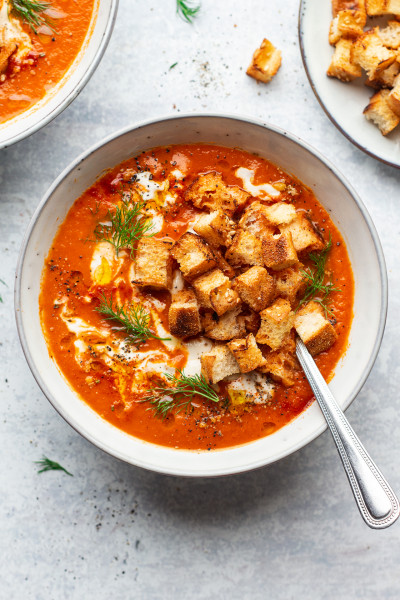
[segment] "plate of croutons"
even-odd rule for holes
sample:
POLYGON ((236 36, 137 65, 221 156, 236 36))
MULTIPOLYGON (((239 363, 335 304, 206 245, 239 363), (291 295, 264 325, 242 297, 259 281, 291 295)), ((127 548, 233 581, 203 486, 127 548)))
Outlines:
POLYGON ((299 27, 300 45, 305 69, 314 93, 330 119, 346 137, 362 150, 381 161, 400 168, 400 0, 307 0, 301 0, 299 27))

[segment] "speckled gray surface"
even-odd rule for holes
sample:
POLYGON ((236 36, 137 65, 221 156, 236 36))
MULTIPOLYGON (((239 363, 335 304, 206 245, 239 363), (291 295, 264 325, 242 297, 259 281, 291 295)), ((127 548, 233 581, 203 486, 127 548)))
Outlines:
POLYGON ((390 290, 388 323, 381 351, 367 384, 346 414, 396 491, 400 492, 399 359, 400 276, 398 270, 400 215, 400 172, 377 162, 355 149, 332 125, 319 106, 309 86, 301 62, 297 36, 298 1, 250 0, 246 3, 206 0, 194 27, 183 23, 174 13, 175 0, 122 0, 112 40, 97 72, 75 103, 44 130, 0 153, 0 244, 2 260, 0 276, 8 286, 1 284, 1 400, 0 597, 8 600, 91 599, 264 599, 398 599, 400 595, 400 524, 380 532, 370 531, 360 519, 332 441, 328 433, 291 457, 257 472, 216 480, 184 480, 158 475, 125 465, 102 453, 79 436, 57 414, 39 390, 23 358, 14 324, 12 287, 19 246, 32 213, 49 184, 76 155, 111 132, 139 120, 181 111, 223 111, 260 117, 299 135, 324 153, 347 176, 365 202, 380 233, 388 265, 390 290), (283 67, 270 86, 258 85, 244 74, 250 55, 265 35, 283 49, 283 67), (43 453, 65 465, 75 477, 53 472, 37 475, 34 463, 43 453))

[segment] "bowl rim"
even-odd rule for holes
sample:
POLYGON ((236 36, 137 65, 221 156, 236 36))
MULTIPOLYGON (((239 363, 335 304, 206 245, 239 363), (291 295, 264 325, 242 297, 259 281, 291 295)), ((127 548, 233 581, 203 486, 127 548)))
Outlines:
MULTIPOLYGON (((353 187, 337 168, 318 150, 297 136, 281 128, 258 119, 236 114, 199 112, 176 115, 166 115, 140 121, 125 127, 107 136, 84 151, 65 168, 49 187, 33 214, 22 241, 16 268, 14 294, 14 310, 18 334, 24 355, 33 376, 42 392, 61 417, 77 432, 101 450, 112 456, 129 464, 163 474, 188 477, 217 477, 251 471, 273 463, 299 450, 321 435, 327 428, 326 422, 303 438, 302 440, 271 458, 258 459, 250 466, 236 467, 211 474, 207 471, 193 473, 153 466, 135 456, 135 460, 129 459, 117 449, 108 447, 106 443, 83 431, 81 427, 74 425, 68 415, 58 407, 44 379, 36 366, 28 345, 22 320, 21 297, 21 276, 28 245, 33 230, 44 208, 55 190, 71 172, 100 148, 132 131, 161 122, 176 121, 191 118, 214 118, 238 121, 262 127, 292 141, 314 156, 337 177, 349 193, 363 216, 374 243, 380 275, 381 297, 381 308, 379 318, 379 324, 373 348, 368 361, 361 375, 358 383, 349 395, 347 403, 343 406, 343 410, 347 409, 359 393, 366 381, 376 360, 381 344, 385 328, 388 305, 388 280, 386 264, 382 247, 376 228, 366 207, 353 187)), ((220 451, 232 449, 229 447, 220 451)))
MULTIPOLYGON (((73 90, 48 113, 39 120, 19 133, 0 141, 0 150, 5 149, 37 132, 40 129, 44 127, 54 119, 70 105, 77 97, 91 78, 101 61, 110 40, 114 27, 118 10, 119 0, 109 0, 110 6, 106 26, 103 32, 101 41, 91 62, 73 90)), ((68 76, 68 69, 67 71, 63 77, 68 76)), ((103 1, 99 0, 100 4, 103 1)), ((61 92, 62 86, 59 91, 61 92)))
POLYGON ((304 7, 306 4, 307 0, 300 0, 298 18, 298 35, 301 57, 305 72, 311 88, 320 106, 333 124, 343 136, 347 138, 350 142, 363 152, 382 163, 395 168, 400 169, 400 162, 393 162, 382 157, 355 140, 339 123, 328 109, 324 103, 318 92, 317 87, 310 73, 303 40, 303 31, 304 7))

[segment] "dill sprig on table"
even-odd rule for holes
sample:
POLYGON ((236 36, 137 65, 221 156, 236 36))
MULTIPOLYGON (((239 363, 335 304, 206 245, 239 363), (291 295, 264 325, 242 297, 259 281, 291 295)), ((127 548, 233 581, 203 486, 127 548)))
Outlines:
POLYGON ((149 402, 154 410, 156 415, 164 419, 173 408, 177 414, 183 410, 187 411, 191 405, 193 400, 197 396, 203 397, 211 402, 217 403, 221 400, 218 395, 212 387, 208 384, 203 375, 187 376, 182 370, 178 370, 178 376, 163 372, 163 376, 167 379, 167 383, 160 380, 160 385, 154 387, 145 397, 141 402, 149 402))
POLYGON ((50 7, 50 3, 37 0, 11 0, 11 6, 13 10, 19 18, 30 26, 34 33, 37 33, 37 28, 44 24, 50 27, 49 20, 44 13, 50 7))
POLYGON ((190 0, 177 0, 177 8, 176 12, 180 15, 182 19, 189 23, 193 23, 193 18, 195 18, 200 10, 200 5, 193 6, 193 2, 190 0))
MULTIPOLYGON (((145 206, 145 202, 141 201, 131 205, 129 201, 123 201, 122 206, 117 206, 115 212, 108 211, 107 217, 111 223, 99 223, 95 228, 94 233, 97 240, 102 241, 107 241, 113 245, 118 256, 120 250, 124 248, 129 248, 132 256, 137 241, 138 241, 153 228, 153 223, 143 215, 142 211, 145 206)), ((145 236, 150 238, 152 234, 145 236)))
POLYGON ((113 328, 117 330, 124 329, 127 335, 126 340, 129 344, 133 344, 138 346, 150 338, 162 341, 170 340, 172 338, 162 338, 157 336, 149 327, 150 315, 141 304, 132 304, 126 307, 122 306, 113 305, 112 294, 108 300, 103 293, 100 305, 95 309, 107 318, 120 324, 121 328, 113 328))
POLYGON ((307 286, 304 295, 300 301, 299 306, 311 300, 313 300, 321 305, 325 312, 332 314, 332 312, 328 307, 329 294, 334 291, 340 291, 340 288, 334 287, 332 279, 332 275, 330 272, 328 281, 326 281, 326 264, 332 245, 332 240, 329 236, 329 240, 322 252, 313 252, 309 254, 309 258, 313 266, 306 271, 302 269, 301 273, 307 278, 307 286))
POLYGON ((43 457, 42 459, 38 461, 33 461, 41 468, 38 470, 38 474, 48 471, 53 470, 60 470, 64 472, 69 476, 73 476, 72 474, 63 467, 57 462, 51 460, 44 456, 43 457))
MULTIPOLYGON (((1 279, 0 278, 0 283, 1 283, 6 286, 8 287, 5 281, 1 279)), ((3 303, 3 299, 1 295, 0 296, 0 303, 3 303)))

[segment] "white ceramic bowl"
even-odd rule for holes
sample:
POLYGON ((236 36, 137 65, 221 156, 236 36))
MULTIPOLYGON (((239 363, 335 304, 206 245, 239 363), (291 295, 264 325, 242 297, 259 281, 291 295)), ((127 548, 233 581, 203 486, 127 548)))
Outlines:
POLYGON ((17 268, 15 298, 17 324, 23 349, 31 370, 43 392, 61 415, 86 438, 108 453, 132 464, 163 473, 187 476, 215 476, 246 471, 275 461, 297 450, 318 436, 327 426, 316 402, 286 427, 268 437, 237 447, 210 452, 194 452, 161 447, 130 436, 106 422, 73 391, 49 355, 40 324, 38 301, 41 275, 47 253, 58 228, 73 203, 104 171, 148 148, 178 143, 208 142, 229 146, 236 146, 269 159, 311 187, 321 202, 330 212, 333 220, 340 230, 346 242, 355 277, 355 295, 354 316, 348 351, 338 365, 330 386, 343 410, 351 403, 364 383, 377 355, 384 329, 387 305, 387 283, 384 259, 377 234, 365 207, 346 181, 328 161, 302 141, 283 131, 254 120, 218 115, 194 115, 168 118, 147 122, 112 136, 83 154, 64 171, 49 189, 35 213, 24 239, 17 268))
POLYGON ((112 32, 117 12, 118 0, 95 0, 92 18, 87 34, 80 51, 70 67, 58 84, 39 101, 26 111, 0 125, 0 150, 32 134, 48 123, 67 107, 77 96, 89 80, 99 63, 106 48, 112 32))
MULTIPOLYGON (((304 67, 313 91, 322 107, 335 126, 354 144, 363 151, 377 159, 392 166, 400 168, 400 126, 387 136, 382 135, 379 128, 365 118, 363 112, 375 90, 364 85, 365 78, 360 78, 350 83, 344 83, 335 78, 327 77, 326 72, 333 56, 333 49, 328 40, 329 29, 332 18, 332 5, 330 0, 301 0, 299 16, 299 38, 304 67)), ((369 22, 374 25, 378 24, 376 18, 369 22)))

